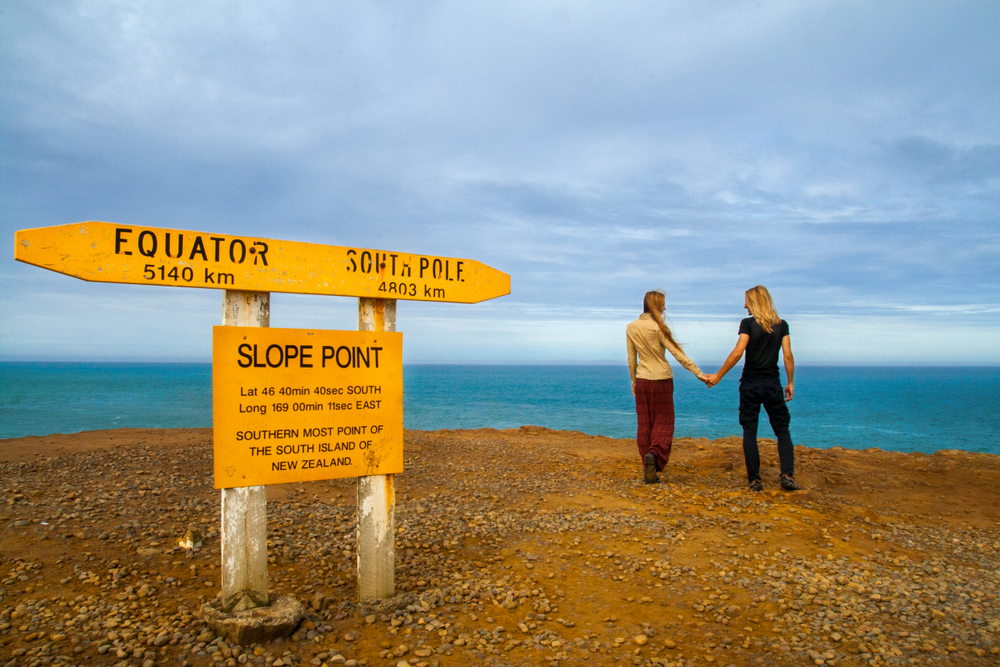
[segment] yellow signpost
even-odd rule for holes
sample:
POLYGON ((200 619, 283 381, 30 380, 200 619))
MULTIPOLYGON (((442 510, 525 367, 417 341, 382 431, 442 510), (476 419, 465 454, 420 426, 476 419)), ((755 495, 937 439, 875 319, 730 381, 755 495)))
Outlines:
POLYGON ((396 300, 475 303, 511 293, 509 275, 473 260, 99 222, 86 222, 16 231, 14 259, 88 281, 148 285, 223 289, 223 326, 213 330, 214 479, 221 493, 223 612, 251 610, 259 616, 268 605, 266 521, 266 485, 345 477, 358 477, 357 522, 358 593, 362 602, 394 595, 394 475, 403 472, 402 334, 395 332, 396 300), (270 329, 270 292, 359 297, 359 332, 270 329))
POLYGON ((236 327, 213 327, 214 487, 225 488, 403 473, 403 420, 402 333, 392 332, 365 332, 236 327))
POLYGON ((415 254, 363 248, 335 246, 91 221, 15 232, 15 260, 88 281, 265 292, 273 292, 441 302, 475 303, 511 293, 509 275, 473 260, 415 254))

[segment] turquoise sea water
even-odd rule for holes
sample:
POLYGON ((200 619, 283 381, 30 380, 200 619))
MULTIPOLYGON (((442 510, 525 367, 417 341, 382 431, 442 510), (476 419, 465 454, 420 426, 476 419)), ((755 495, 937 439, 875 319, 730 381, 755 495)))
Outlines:
MULTIPOLYGON (((796 371, 796 395, 791 404, 793 442, 816 447, 879 448, 900 451, 953 449, 1000 454, 1000 367, 798 367, 796 371)), ((499 366, 409 365, 404 368, 404 426, 424 430, 485 427, 514 428, 528 424, 624 438, 635 437, 635 417, 627 370, 624 366, 499 366)), ((0 362, 0 438, 125 427, 171 428, 212 426, 211 364, 129 364, 0 362)), ((736 417, 738 368, 710 390, 684 371, 675 377, 676 436, 717 438, 741 433, 736 417)), ((759 436, 771 436, 763 412, 759 436)))

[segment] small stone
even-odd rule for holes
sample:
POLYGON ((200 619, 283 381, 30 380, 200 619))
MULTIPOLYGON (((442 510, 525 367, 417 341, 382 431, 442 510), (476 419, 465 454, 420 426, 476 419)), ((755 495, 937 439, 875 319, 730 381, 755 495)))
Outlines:
POLYGON ((634 637, 633 640, 636 645, 641 646, 647 645, 648 640, 648 636, 640 634, 634 637))
POLYGON ((676 648, 677 645, 673 640, 667 639, 665 640, 664 641, 664 648, 669 650, 672 649, 676 648))
POLYGON ((190 550, 200 548, 203 542, 200 532, 194 529, 189 529, 184 536, 178 539, 177 545, 186 550, 190 550))

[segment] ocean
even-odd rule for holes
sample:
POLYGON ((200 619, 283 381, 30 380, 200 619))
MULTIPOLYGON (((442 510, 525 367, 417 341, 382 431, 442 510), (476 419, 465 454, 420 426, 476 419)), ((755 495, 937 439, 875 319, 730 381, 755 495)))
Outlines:
MULTIPOLYGON (((796 366, 796 396, 789 405, 792 415, 791 432, 794 443, 814 447, 878 448, 902 452, 953 449, 1000 454, 1000 367, 840 367, 796 366)), ((626 366, 543 366, 405 365, 404 370, 404 427, 425 430, 491 427, 501 429, 530 425, 622 438, 635 438, 635 413, 626 366)), ((211 364, 200 364, 0 362, 0 438, 128 427, 180 428, 212 426, 211 364)), ((737 413, 738 367, 711 390, 682 370, 675 378, 676 436, 716 438, 741 434, 737 413)), ((763 410, 758 437, 772 437, 763 410)))

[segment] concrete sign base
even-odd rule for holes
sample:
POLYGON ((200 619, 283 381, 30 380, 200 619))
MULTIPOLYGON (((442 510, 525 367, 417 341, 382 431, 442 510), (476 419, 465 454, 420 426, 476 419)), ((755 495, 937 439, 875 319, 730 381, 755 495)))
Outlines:
POLYGON ((292 634, 304 616, 305 610, 302 604, 291 595, 274 598, 268 606, 230 613, 226 613, 209 603, 202 606, 202 618, 216 634, 225 637, 227 641, 245 647, 273 640, 279 637, 286 637, 292 634))

